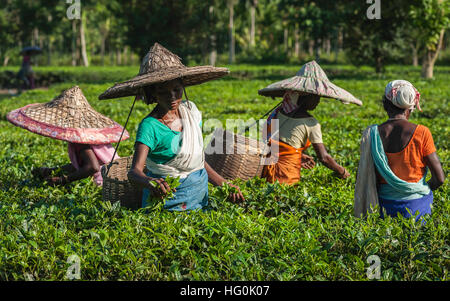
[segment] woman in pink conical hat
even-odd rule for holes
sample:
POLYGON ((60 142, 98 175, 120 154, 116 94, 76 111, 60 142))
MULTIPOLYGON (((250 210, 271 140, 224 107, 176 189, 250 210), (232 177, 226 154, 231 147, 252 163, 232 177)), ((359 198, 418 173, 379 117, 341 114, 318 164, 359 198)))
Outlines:
MULTIPOLYGON (((40 135, 68 142, 68 155, 71 163, 58 167, 51 168, 41 167, 33 170, 34 175, 46 180, 51 185, 64 185, 71 182, 92 176, 95 184, 101 186, 103 181, 100 171, 101 165, 110 162, 112 158, 120 158, 114 153, 114 149, 111 144, 120 140, 123 127, 112 120, 94 110, 89 104, 79 87, 77 86, 64 91, 60 95, 48 103, 36 104, 31 104, 13 111, 7 114, 7 119, 13 124, 40 135), (60 168, 62 175, 51 175, 60 168)), ((121 140, 129 139, 129 134, 125 131, 121 140)))
POLYGON ((346 104, 350 103, 362 105, 361 101, 348 92, 329 81, 324 71, 314 60, 302 66, 296 76, 272 84, 257 92, 261 95, 271 97, 283 97, 283 101, 280 106, 271 113, 267 121, 268 127, 267 139, 272 145, 276 144, 279 150, 276 156, 277 162, 268 162, 264 167, 262 176, 269 182, 278 182, 291 185, 300 182, 300 168, 312 169, 315 165, 314 159, 303 152, 312 145, 321 163, 333 171, 339 177, 344 179, 350 176, 347 170, 336 162, 333 157, 328 154, 322 139, 321 126, 317 119, 312 116, 310 112, 316 108, 320 101, 321 97, 337 99, 346 104), (278 120, 279 131, 272 128, 272 120, 278 120))

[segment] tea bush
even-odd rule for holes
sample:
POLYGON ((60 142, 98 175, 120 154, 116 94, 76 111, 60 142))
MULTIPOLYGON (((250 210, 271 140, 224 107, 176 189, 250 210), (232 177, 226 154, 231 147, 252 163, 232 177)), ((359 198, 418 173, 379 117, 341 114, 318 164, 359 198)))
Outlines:
MULTIPOLYGON (((69 162, 66 143, 39 136, 11 125, 5 118, 7 112, 30 103, 48 102, 63 90, 78 83, 94 109, 124 125, 133 98, 100 101, 97 96, 115 82, 126 79, 137 73, 137 67, 105 68, 48 68, 48 72, 68 72, 70 80, 50 86, 48 91, 28 91, 15 98, 1 97, 0 118, 0 250, 0 280, 66 280, 69 256, 76 255, 80 258, 82 280, 367 280, 368 257, 376 254, 381 260, 381 280, 449 280, 450 253, 449 240, 450 207, 448 180, 434 195, 433 213, 426 224, 415 223, 413 219, 391 218, 381 219, 376 212, 365 219, 353 218, 353 194, 359 157, 359 141, 362 130, 370 124, 383 122, 386 118, 380 102, 385 86, 390 80, 402 78, 410 81, 421 91, 423 112, 414 111, 411 121, 430 127, 445 172, 449 167, 449 113, 448 67, 436 67, 434 80, 421 80, 419 68, 391 65, 383 76, 373 74, 370 69, 335 65, 323 66, 332 81, 363 100, 364 106, 344 105, 337 101, 323 98, 313 114, 321 122, 324 142, 330 154, 353 175, 347 180, 338 179, 320 163, 313 170, 302 170, 302 181, 296 186, 269 184, 257 177, 246 182, 236 180, 247 200, 243 205, 228 203, 223 189, 210 186, 210 208, 203 212, 132 211, 101 200, 101 189, 87 179, 62 187, 50 187, 32 178, 31 169, 38 166, 52 166, 69 162)), ((223 122, 227 119, 257 119, 275 105, 277 101, 257 95, 257 91, 274 81, 295 74, 299 66, 264 66, 238 65, 231 67, 231 75, 223 79, 187 88, 188 97, 196 103, 205 120, 214 118, 223 122)), ((131 138, 120 144, 119 155, 131 156, 138 124, 151 110, 142 103, 137 103, 127 128, 131 138)))

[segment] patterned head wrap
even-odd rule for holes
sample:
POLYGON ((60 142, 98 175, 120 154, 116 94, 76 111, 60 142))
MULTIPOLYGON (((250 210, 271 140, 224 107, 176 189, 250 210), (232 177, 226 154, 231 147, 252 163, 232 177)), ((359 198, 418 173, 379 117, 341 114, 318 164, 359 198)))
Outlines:
POLYGON ((300 93, 295 92, 291 91, 287 91, 284 95, 283 97, 283 101, 281 105, 282 108, 285 113, 289 113, 297 109, 298 108, 298 104, 297 103, 300 93))
POLYGON ((414 86, 409 82, 405 80, 395 80, 390 82, 389 82, 385 89, 385 97, 395 105, 396 107, 404 109, 412 109, 416 106, 420 111, 422 111, 419 104, 420 98, 420 94, 414 86))

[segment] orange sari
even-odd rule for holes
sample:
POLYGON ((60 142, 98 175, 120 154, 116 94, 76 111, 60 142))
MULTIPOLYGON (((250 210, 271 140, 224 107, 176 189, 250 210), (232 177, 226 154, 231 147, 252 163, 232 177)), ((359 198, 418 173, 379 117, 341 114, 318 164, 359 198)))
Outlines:
POLYGON ((262 173, 262 177, 267 179, 268 182, 272 183, 278 180, 278 182, 290 185, 294 184, 300 181, 300 177, 301 161, 302 152, 308 148, 311 144, 308 138, 306 145, 300 148, 295 148, 283 142, 270 139, 270 143, 274 143, 278 144, 279 149, 279 153, 274 156, 278 156, 278 160, 275 164, 265 165, 262 173))

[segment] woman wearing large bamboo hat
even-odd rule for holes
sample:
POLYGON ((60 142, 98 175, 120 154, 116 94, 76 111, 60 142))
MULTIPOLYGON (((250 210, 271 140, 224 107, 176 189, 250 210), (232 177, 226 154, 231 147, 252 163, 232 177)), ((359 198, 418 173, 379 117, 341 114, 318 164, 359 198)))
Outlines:
MULTIPOLYGON (((157 104, 149 114, 141 121, 137 133, 133 162, 128 176, 131 181, 143 187, 143 208, 147 205, 148 196, 164 197, 171 189, 164 179, 168 176, 180 178, 180 185, 175 189, 173 197, 165 202, 164 208, 173 211, 180 211, 204 208, 208 203, 208 180, 214 185, 223 185, 226 181, 207 164, 204 159, 201 114, 194 103, 188 100, 182 100, 184 87, 198 84, 224 76, 229 73, 228 69, 209 66, 186 67, 181 62, 180 58, 156 42, 143 60, 138 76, 128 81, 117 84, 100 95, 99 99, 105 99, 136 95, 148 104, 157 104), (148 174, 144 173, 144 166, 148 169, 148 174), (152 182, 158 182, 157 186, 153 187, 152 182)), ((243 200, 243 196, 238 187, 234 186, 238 191, 229 195, 233 201, 243 200)))
POLYGON ((271 97, 284 97, 281 105, 271 113, 267 121, 268 125, 268 133, 267 137, 270 142, 278 145, 279 152, 275 157, 278 161, 267 164, 264 168, 263 175, 269 182, 279 181, 280 183, 295 184, 300 180, 300 168, 312 169, 315 165, 314 159, 303 152, 312 145, 321 163, 335 172, 335 175, 344 179, 350 176, 347 170, 336 162, 332 156, 328 154, 322 139, 321 124, 309 113, 316 108, 320 101, 321 97, 337 99, 346 104, 350 103, 361 105, 363 103, 348 92, 329 81, 324 71, 314 60, 305 64, 295 76, 272 84, 265 88, 258 91, 260 95, 271 97), (278 119, 279 128, 278 132, 271 131, 272 119, 278 119))
MULTIPOLYGON (((38 168, 33 170, 34 174, 46 180, 50 185, 61 185, 92 176, 95 183, 100 186, 103 182, 100 170, 100 166, 112 160, 114 153, 114 149, 111 144, 120 140, 123 127, 107 117, 94 110, 89 104, 79 87, 75 86, 65 91, 48 103, 31 104, 13 111, 7 114, 7 119, 13 124, 40 135, 68 142, 68 153, 71 163, 60 167, 49 168, 45 167, 38 168), (58 169, 62 170, 63 175, 57 176, 51 174, 58 169)), ((126 132, 122 135, 122 140, 128 139, 130 135, 126 132)), ((113 158, 119 158, 116 154, 113 158)))

